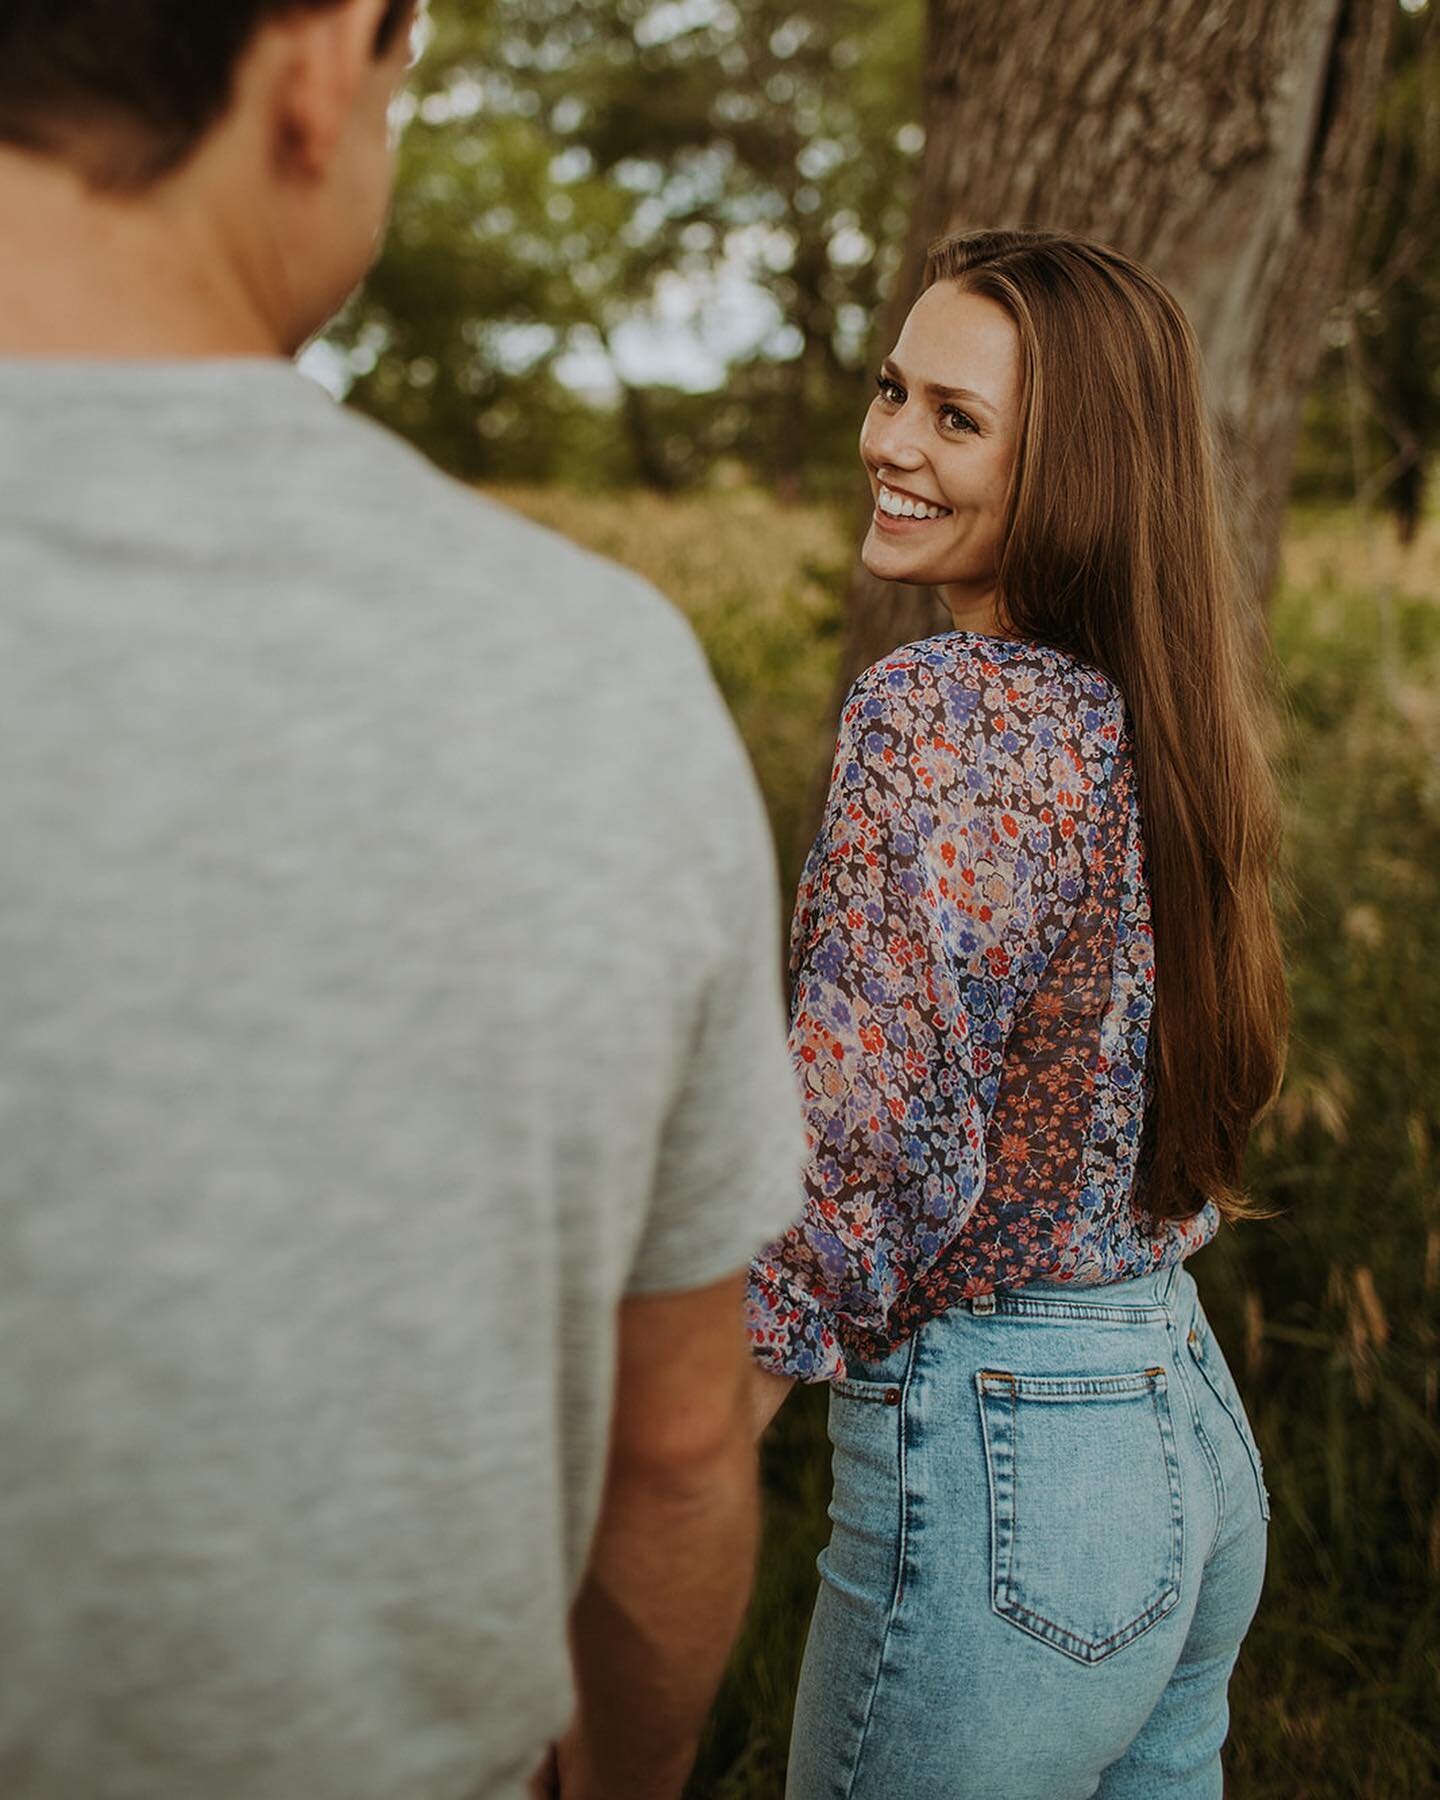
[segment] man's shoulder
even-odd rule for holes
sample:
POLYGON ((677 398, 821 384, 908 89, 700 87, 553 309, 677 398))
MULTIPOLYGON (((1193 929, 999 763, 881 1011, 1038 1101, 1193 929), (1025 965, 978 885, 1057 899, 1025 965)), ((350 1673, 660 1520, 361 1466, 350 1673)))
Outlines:
POLYGON ((576 630, 604 635, 608 641, 643 635, 653 655, 696 662, 693 636, 677 607, 640 575, 536 522, 439 469, 403 439, 375 422, 341 408, 336 424, 365 468, 365 478, 342 492, 341 530, 383 534, 407 569, 409 591, 470 606, 481 593, 528 613, 537 631, 576 630))
POLYGON ((652 657, 685 656, 687 633, 675 610, 639 577, 496 504, 435 466, 401 436, 330 395, 280 358, 238 358, 170 362, 0 361, 0 472, 7 495, 0 505, 0 541, 26 539, 75 557, 97 537, 130 546, 147 565, 188 580, 208 560, 207 579, 265 584, 280 605, 291 587, 370 607, 401 608, 418 627, 428 612, 438 630, 448 617, 461 638, 523 613, 537 635, 555 642, 602 633, 609 643, 650 639, 652 657))
POLYGON ((524 706, 536 727, 561 737, 588 760, 592 780, 602 766, 631 780, 636 800, 647 799, 671 818, 706 819, 712 828, 698 853, 708 866, 729 854, 726 831, 748 844, 756 797, 753 772, 696 634, 682 611, 645 578, 441 472, 404 442, 367 419, 347 417, 338 422, 365 450, 366 476, 360 483, 343 483, 346 517, 384 512, 389 569, 363 571, 370 594, 402 594, 405 631, 422 629, 494 691, 503 688, 509 706, 524 706))

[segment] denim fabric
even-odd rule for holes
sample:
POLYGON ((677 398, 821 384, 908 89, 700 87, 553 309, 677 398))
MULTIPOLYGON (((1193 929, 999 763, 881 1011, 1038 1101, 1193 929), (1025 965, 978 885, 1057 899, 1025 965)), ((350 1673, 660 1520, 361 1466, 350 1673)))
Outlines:
POLYGON ((796 1800, 1206 1800, 1221 1794, 1228 1680, 1263 1587, 1269 1509, 1258 1452, 1237 1389, 1187 1271, 1180 1265, 1135 1280, 1082 1290, 1043 1282, 961 1303, 925 1323, 904 1346, 832 1384, 833 1524, 799 1687, 786 1796, 796 1800))

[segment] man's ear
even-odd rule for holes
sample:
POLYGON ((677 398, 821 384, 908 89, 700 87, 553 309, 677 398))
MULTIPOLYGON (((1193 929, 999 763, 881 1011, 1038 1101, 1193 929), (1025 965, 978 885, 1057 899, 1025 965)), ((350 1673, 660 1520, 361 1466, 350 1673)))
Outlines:
POLYGON ((377 40, 387 0, 339 0, 331 5, 297 7, 266 21, 252 50, 250 74, 263 83, 272 120, 276 159, 285 173, 311 182, 323 177, 349 125, 355 107, 375 68, 377 40))

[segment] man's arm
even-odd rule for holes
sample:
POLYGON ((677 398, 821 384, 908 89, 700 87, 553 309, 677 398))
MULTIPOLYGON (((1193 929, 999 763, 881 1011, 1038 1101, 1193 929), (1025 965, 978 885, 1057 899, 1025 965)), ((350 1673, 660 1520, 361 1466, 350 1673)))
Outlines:
POLYGON ((756 1439, 751 1368, 743 1327, 743 1273, 701 1290, 630 1298, 622 1304, 615 1416, 605 1496, 586 1576, 571 1614, 571 1643, 578 1698, 576 1723, 559 1748, 561 1791, 567 1800, 676 1800, 692 1765, 704 1722, 749 1601, 758 1533, 756 1439))

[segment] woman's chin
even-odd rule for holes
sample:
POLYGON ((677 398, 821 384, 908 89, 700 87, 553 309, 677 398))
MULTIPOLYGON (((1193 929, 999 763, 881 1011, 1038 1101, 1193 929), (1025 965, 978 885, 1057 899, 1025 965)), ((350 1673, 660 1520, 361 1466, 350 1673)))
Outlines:
POLYGON ((906 554, 903 548, 886 541, 873 524, 863 540, 860 551, 860 561, 867 572, 879 579, 917 584, 924 584, 927 578, 918 571, 914 557, 906 554))

